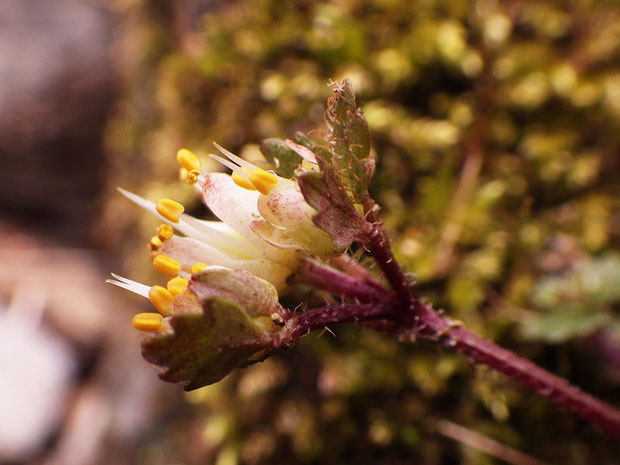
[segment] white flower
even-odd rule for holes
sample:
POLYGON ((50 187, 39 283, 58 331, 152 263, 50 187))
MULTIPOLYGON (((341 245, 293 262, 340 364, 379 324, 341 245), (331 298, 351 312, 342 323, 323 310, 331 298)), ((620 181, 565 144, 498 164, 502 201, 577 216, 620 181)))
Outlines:
POLYGON ((142 198, 123 189, 119 189, 123 195, 154 214, 185 237, 161 235, 152 239, 153 248, 164 255, 154 259, 155 266, 169 276, 179 275, 191 275, 194 264, 218 265, 234 269, 246 270, 270 282, 280 291, 284 288, 286 279, 294 270, 302 254, 329 255, 335 253, 331 237, 313 223, 312 216, 317 212, 306 203, 297 183, 260 168, 215 145, 227 158, 211 155, 215 159, 233 170, 232 176, 222 173, 206 173, 200 171, 200 162, 194 154, 185 149, 179 150, 177 157, 186 173, 186 180, 201 189, 204 203, 221 221, 204 221, 185 214, 181 205, 169 199, 162 199, 155 203, 142 198))
MULTIPOLYGON (((187 149, 178 150, 177 157, 187 182, 200 189, 205 204, 221 221, 200 220, 184 213, 184 207, 171 199, 161 199, 156 203, 119 188, 123 195, 160 218, 164 223, 150 241, 155 268, 171 278, 166 289, 160 286, 149 287, 118 276, 110 282, 149 298, 163 315, 170 313, 175 294, 169 292, 177 287, 184 288, 191 276, 208 266, 217 266, 235 270, 243 270, 270 283, 279 292, 285 289, 287 279, 295 270, 300 259, 305 255, 331 255, 335 253, 331 236, 313 223, 312 218, 316 212, 305 200, 296 181, 283 178, 250 163, 214 144, 226 158, 214 155, 210 156, 231 169, 232 175, 200 171, 201 161, 187 149)), ((134 319, 134 325, 140 329, 161 329, 161 318, 149 313, 134 319)), ((308 150, 298 170, 316 169, 316 162, 308 150)))

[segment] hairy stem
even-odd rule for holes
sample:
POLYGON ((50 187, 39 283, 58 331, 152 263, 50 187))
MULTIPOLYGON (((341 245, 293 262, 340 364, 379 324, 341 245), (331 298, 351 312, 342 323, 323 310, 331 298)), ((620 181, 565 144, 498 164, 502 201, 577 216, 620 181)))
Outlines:
POLYGON ((450 345, 473 361, 485 364, 504 374, 513 380, 535 391, 599 427, 603 431, 614 437, 620 438, 620 412, 610 405, 605 403, 582 391, 577 387, 563 379, 550 373, 537 365, 461 327, 449 329, 443 340, 445 345, 450 345))
POLYGON ((419 336, 461 353, 473 362, 482 363, 504 374, 513 380, 535 391, 592 423, 611 436, 620 438, 620 413, 611 406, 585 393, 565 380, 552 374, 533 363, 467 330, 452 320, 434 311, 427 305, 417 300, 415 304, 415 315, 410 312, 404 312, 403 307, 392 299, 363 304, 347 305, 334 305, 310 309, 300 313, 295 313, 286 323, 274 344, 277 349, 290 345, 313 330, 325 328, 332 325, 344 323, 394 322, 395 332, 401 336, 419 336))
POLYGON ((302 260, 297 271, 299 278, 309 284, 338 296, 353 298, 361 302, 368 302, 389 299, 394 299, 393 293, 375 281, 367 277, 362 280, 357 279, 315 260, 306 258, 302 260))
POLYGON ((368 195, 364 202, 364 208, 366 219, 374 225, 374 232, 363 246, 371 255, 381 269, 385 277, 396 293, 401 302, 411 309, 413 309, 413 303, 417 297, 409 281, 404 274, 400 266, 395 260, 389 243, 389 239, 383 227, 383 224, 378 214, 378 207, 368 195))
POLYGON ((370 322, 378 320, 393 320, 400 311, 393 303, 385 302, 384 303, 376 302, 374 303, 347 305, 339 305, 320 307, 307 310, 299 313, 295 313, 286 323, 274 344, 277 347, 287 346, 315 329, 322 329, 334 324, 364 322, 370 322))
MULTIPOLYGON (((397 319, 401 329, 396 332, 412 339, 416 336, 420 336, 454 349, 465 355, 473 362, 483 363, 544 396, 594 424, 609 435, 620 438, 620 412, 609 405, 585 393, 565 380, 550 373, 533 363, 463 328, 451 319, 436 312, 416 295, 411 284, 394 258, 388 239, 378 215, 377 208, 372 199, 367 198, 364 204, 367 219, 375 225, 374 234, 363 244, 382 270, 387 280, 394 290, 397 310, 391 317, 397 319)), ((381 319, 375 314, 375 319, 381 319)))

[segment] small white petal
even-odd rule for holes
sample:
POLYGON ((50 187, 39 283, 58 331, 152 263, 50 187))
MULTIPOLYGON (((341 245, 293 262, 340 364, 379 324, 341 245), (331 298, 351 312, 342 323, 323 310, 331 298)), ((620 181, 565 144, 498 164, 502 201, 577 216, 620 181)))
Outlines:
POLYGON ((178 223, 173 223, 158 213, 156 209, 156 204, 137 195, 119 187, 118 190, 127 198, 156 216, 163 222, 171 226, 177 231, 187 236, 217 245, 230 254, 246 257, 256 257, 262 254, 239 234, 233 235, 225 233, 226 228, 217 228, 213 225, 220 222, 202 222, 186 214, 181 214, 178 223))
POLYGON ((180 218, 183 222, 193 229, 192 233, 186 235, 193 238, 198 239, 208 244, 212 244, 227 253, 242 258, 254 258, 262 255, 255 247, 242 236, 227 225, 220 221, 207 221, 199 220, 183 213, 180 218))
POLYGON ((179 237, 176 236, 163 243, 160 249, 164 254, 180 262, 183 268, 190 268, 195 262, 201 262, 210 265, 215 265, 232 269, 247 271, 273 284, 279 291, 286 287, 285 283, 288 276, 292 273, 292 269, 288 267, 264 258, 247 259, 247 260, 233 258, 217 249, 209 245, 195 239, 179 237))

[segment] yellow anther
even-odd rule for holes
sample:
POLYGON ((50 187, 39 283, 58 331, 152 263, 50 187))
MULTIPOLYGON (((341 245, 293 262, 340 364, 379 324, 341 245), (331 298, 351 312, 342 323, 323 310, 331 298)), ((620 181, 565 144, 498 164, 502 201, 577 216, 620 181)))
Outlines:
POLYGON ((171 313, 173 306, 174 296, 171 291, 166 289, 161 286, 156 285, 151 288, 149 292, 149 299, 153 305, 160 313, 164 315, 168 315, 171 313))
POLYGON ((247 179, 235 172, 233 172, 232 177, 233 181, 239 186, 243 188, 248 190, 255 191, 256 189, 247 179))
POLYGON ((158 250, 161 245, 162 245, 162 241, 160 240, 158 236, 152 236, 150 240, 148 246, 151 251, 153 251, 158 250))
POLYGON ((180 277, 175 277, 177 278, 173 278, 167 282, 167 289, 171 295, 175 296, 187 289, 188 284, 188 280, 180 277))
POLYGON ((191 269, 192 274, 195 274, 199 272, 208 267, 208 265, 204 263, 200 262, 198 262, 194 264, 191 269))
POLYGON ((135 329, 142 331, 156 331, 160 330, 162 326, 162 322, 163 318, 161 314, 157 313, 141 313, 134 316, 132 320, 132 324, 135 329))
POLYGON ((183 148, 177 151, 177 160, 181 165, 184 168, 188 171, 196 170, 200 170, 201 163, 197 156, 192 152, 187 149, 183 148))
POLYGON ((176 260, 163 254, 159 254, 153 258, 153 264, 156 269, 163 274, 170 277, 175 277, 179 274, 180 268, 180 263, 176 260))
POLYGON ((250 173, 249 180, 254 187, 259 192, 264 195, 268 195, 273 188, 278 184, 278 177, 274 174, 264 170, 260 168, 256 168, 250 173))
POLYGON ((158 201, 156 207, 157 212, 165 218, 174 223, 178 223, 180 214, 182 214, 185 208, 179 203, 170 199, 165 198, 158 201))
POLYGON ((174 234, 173 229, 170 225, 166 224, 161 224, 157 229, 157 237, 159 238, 161 242, 163 242, 173 237, 174 234))
POLYGON ((190 170, 192 171, 188 171, 185 180, 186 183, 192 185, 196 184, 200 175, 200 171, 198 170, 190 170))

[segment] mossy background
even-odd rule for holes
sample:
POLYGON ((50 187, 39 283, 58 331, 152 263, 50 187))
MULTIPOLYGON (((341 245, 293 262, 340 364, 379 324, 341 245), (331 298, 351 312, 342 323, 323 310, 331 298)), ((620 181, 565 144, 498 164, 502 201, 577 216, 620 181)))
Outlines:
MULTIPOLYGON (((122 26, 117 43, 123 86, 122 98, 108 125, 106 140, 111 166, 108 202, 100 226, 121 233, 130 276, 153 280, 145 249, 134 246, 152 235, 153 219, 138 216, 112 189, 120 184, 152 199, 166 195, 184 202, 193 213, 206 215, 186 185, 178 181, 174 152, 184 146, 207 158, 214 141, 252 160, 260 159, 257 144, 266 137, 286 137, 322 127, 329 80, 350 79, 371 128, 377 170, 370 190, 379 204, 399 262, 417 277, 419 292, 465 325, 615 405, 620 404, 620 252, 620 10, 614 1, 350 1, 154 1, 126 0, 115 4, 122 26)), ((581 420, 483 367, 470 365, 465 358, 422 342, 411 345, 350 325, 307 337, 290 351, 187 396, 190 407, 162 421, 142 439, 136 463, 294 464, 493 464, 501 461, 439 434, 436 423, 445 418, 552 464, 619 464, 620 448, 581 420)))

